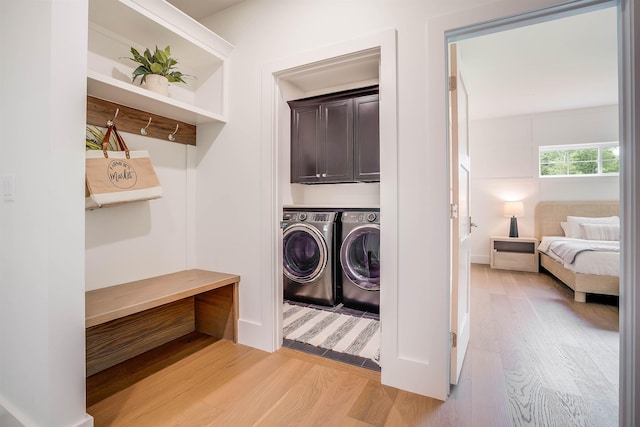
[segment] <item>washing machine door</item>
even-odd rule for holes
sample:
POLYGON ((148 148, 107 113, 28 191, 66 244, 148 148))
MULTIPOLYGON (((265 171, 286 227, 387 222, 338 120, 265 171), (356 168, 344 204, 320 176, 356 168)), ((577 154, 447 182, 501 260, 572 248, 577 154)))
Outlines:
POLYGON ((379 291, 380 287, 380 228, 378 224, 367 224, 355 228, 347 234, 342 243, 340 254, 340 258, 343 271, 347 277, 356 285, 362 289, 370 291, 379 291))
POLYGON ((291 225, 284 230, 283 237, 283 271, 286 277, 296 282, 303 284, 307 284, 315 280, 324 273, 326 267, 329 254, 327 244, 323 236, 318 229, 307 224, 300 223, 291 225))

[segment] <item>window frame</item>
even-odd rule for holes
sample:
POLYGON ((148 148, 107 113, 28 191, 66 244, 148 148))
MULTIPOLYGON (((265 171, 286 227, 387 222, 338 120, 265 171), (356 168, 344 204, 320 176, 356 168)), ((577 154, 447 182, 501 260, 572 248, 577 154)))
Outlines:
MULTIPOLYGON (((538 178, 565 178, 588 177, 606 177, 619 176, 619 172, 602 173, 603 163, 602 153, 603 149, 614 147, 620 149, 619 141, 608 141, 606 142, 589 143, 581 144, 548 145, 538 147, 538 156, 537 160, 538 168, 538 178), (574 174, 552 175, 542 175, 542 167, 541 156, 543 152, 559 151, 580 150, 595 149, 593 148, 598 148, 597 165, 597 173, 591 174, 574 174)), ((620 165, 620 153, 618 153, 618 165, 620 165)))

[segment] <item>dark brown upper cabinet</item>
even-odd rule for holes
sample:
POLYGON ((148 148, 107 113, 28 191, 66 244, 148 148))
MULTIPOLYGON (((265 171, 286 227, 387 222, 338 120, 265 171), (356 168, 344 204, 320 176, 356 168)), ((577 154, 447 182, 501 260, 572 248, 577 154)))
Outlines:
POLYGON ((379 181, 379 116, 377 86, 289 102, 291 110, 291 182, 308 184, 319 183, 339 183, 363 181, 379 181))
POLYGON ((372 95, 354 98, 354 181, 378 181, 380 180, 379 107, 379 98, 377 93, 372 95))

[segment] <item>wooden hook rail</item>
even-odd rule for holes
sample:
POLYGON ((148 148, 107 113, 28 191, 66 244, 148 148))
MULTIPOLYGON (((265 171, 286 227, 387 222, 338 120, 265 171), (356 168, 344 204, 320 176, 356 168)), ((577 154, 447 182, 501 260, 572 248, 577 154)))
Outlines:
POLYGON ((194 125, 139 110, 89 96, 87 96, 87 111, 86 124, 104 127, 107 127, 107 121, 112 120, 116 111, 119 110, 115 123, 120 131, 132 133, 188 145, 196 146, 196 126, 194 125), (140 131, 145 128, 145 133, 140 131), (173 137, 168 138, 169 134, 173 137))

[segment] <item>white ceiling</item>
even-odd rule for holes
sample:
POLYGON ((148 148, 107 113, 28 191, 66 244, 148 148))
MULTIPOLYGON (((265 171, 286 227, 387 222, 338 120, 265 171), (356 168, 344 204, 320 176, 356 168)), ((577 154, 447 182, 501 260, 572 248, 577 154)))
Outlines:
POLYGON ((466 40, 459 42, 462 59, 461 70, 469 95, 469 117, 476 119, 618 104, 617 45, 617 8, 609 8, 466 40))
MULTIPOLYGON (((478 119, 617 104, 618 100, 617 63, 617 12, 615 7, 604 9, 465 40, 459 42, 462 59, 461 69, 469 95, 469 118, 478 119)), ((201 19, 244 0, 167 0, 196 19, 201 19)), ((308 79, 309 88, 300 87, 307 92, 324 83, 320 76, 315 75, 314 79, 308 79)), ((301 80, 298 85, 305 86, 301 80)))

